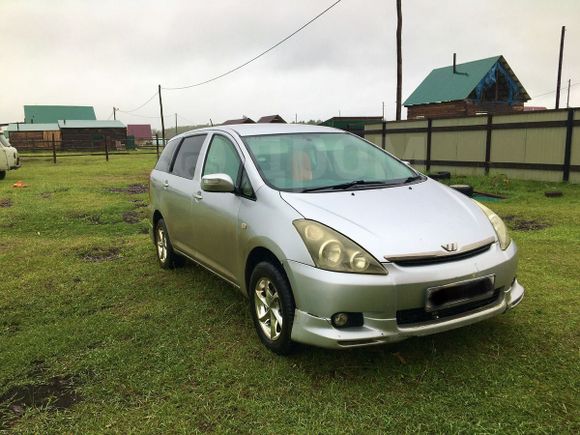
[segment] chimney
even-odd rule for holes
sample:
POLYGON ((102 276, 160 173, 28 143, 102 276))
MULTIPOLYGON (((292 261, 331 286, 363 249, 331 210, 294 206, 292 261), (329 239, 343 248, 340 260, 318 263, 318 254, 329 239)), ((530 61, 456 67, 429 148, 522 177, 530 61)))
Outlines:
POLYGON ((453 74, 456 74, 456 53, 453 53, 453 74))

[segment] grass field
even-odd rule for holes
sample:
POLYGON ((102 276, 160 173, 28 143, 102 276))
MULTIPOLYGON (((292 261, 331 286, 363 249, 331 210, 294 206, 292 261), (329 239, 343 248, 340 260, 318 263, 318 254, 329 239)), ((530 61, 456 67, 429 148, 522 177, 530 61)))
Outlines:
POLYGON ((578 320, 580 311, 580 186, 476 178, 465 180, 482 190, 507 196, 505 201, 490 204, 514 229, 511 234, 520 247, 519 279, 527 289, 525 300, 512 312, 472 326, 439 335, 409 340, 395 345, 346 351, 334 351, 305 347, 286 359, 267 352, 255 335, 245 299, 231 287, 192 263, 176 271, 159 270, 147 230, 147 178, 156 156, 114 156, 107 164, 102 157, 62 158, 57 165, 42 160, 26 161, 21 169, 10 173, 0 186, 0 430, 44 433, 83 432, 170 432, 361 433, 366 432, 423 433, 578 433, 580 429, 580 345, 578 320), (545 198, 544 190, 563 190, 563 198, 545 198), (11 186, 18 179, 29 185, 19 189, 11 186))

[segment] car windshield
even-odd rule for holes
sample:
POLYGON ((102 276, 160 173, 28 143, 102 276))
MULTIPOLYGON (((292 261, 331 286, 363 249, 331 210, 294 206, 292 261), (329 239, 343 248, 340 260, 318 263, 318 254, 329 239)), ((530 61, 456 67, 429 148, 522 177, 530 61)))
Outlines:
POLYGON ((342 133, 301 133, 297 134, 286 134, 251 136, 243 138, 265 182, 272 187, 279 190, 303 192, 377 188, 408 183, 422 178, 418 173, 380 149, 350 134, 342 133))

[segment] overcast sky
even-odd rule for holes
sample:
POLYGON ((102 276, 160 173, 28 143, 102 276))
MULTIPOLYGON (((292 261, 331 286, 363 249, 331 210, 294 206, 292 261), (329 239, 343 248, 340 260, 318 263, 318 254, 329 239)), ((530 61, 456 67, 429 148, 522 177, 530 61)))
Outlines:
MULTIPOLYGON (((158 85, 173 87, 199 82, 237 66, 274 44, 330 5, 335 0, 297 0, 282 2, 267 0, 156 0, 0 0, 0 50, 3 59, 0 68, 0 122, 23 121, 23 104, 93 105, 98 119, 109 119, 113 105, 127 112, 139 106, 155 93, 158 85)), ((179 124, 218 122, 244 115, 254 118, 277 113, 289 120, 327 119, 340 113, 344 116, 381 115, 381 105, 384 100, 388 120, 395 116, 396 58, 395 40, 396 18, 395 0, 345 0, 283 45, 243 69, 207 85, 185 90, 163 92, 167 125, 174 126, 174 112, 179 115, 179 124)), ((561 25, 567 26, 562 82, 580 83, 580 0, 403 0, 403 100, 408 96, 433 68, 450 65, 455 51, 459 63, 503 54, 531 97, 555 91, 561 25)), ((126 123, 149 123, 160 126, 158 115, 158 102, 156 98, 132 115, 119 113, 117 118, 126 123)), ((554 108, 555 92, 527 103, 554 108)), ((580 84, 571 89, 571 105, 580 107, 580 84)), ((561 107, 566 105, 566 89, 562 90, 561 107)))

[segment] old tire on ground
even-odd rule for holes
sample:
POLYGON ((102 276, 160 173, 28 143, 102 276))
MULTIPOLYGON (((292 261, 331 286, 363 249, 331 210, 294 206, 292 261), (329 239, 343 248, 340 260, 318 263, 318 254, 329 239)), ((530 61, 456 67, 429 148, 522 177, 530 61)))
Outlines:
POLYGON ((451 175, 450 172, 446 171, 438 171, 440 172, 436 172, 428 174, 429 177, 435 180, 446 180, 450 179, 451 175))
POLYGON ((469 197, 473 197, 473 187, 469 185, 464 185, 458 184, 448 186, 464 194, 469 197))
POLYGON ((3 180, 6 176, 6 171, 0 171, 0 180, 3 180))
POLYGON ((262 343, 273 352, 280 355, 288 355, 296 345, 291 339, 291 334, 294 317, 295 304, 289 283, 284 273, 276 266, 268 262, 261 262, 253 269, 248 289, 249 303, 252 319, 257 333, 262 343))
POLYGON ((183 258, 174 252, 167 230, 166 226, 163 219, 159 219, 155 224, 154 233, 154 239, 157 257, 160 267, 164 269, 168 269, 181 266, 184 262, 183 258))

